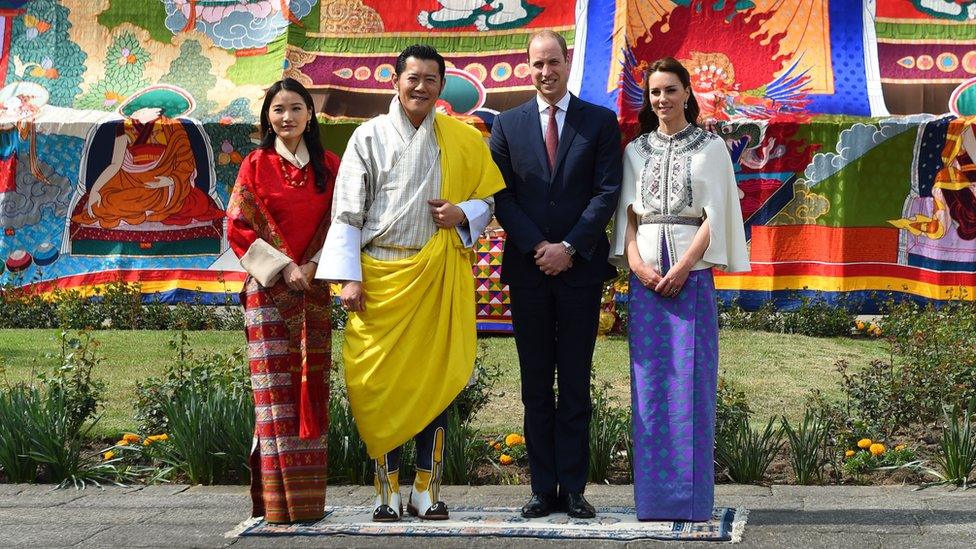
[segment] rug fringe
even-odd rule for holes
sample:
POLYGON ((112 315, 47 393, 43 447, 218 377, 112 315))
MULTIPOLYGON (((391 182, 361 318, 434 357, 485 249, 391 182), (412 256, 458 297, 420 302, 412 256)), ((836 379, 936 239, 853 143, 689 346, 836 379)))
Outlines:
POLYGON ((226 538, 238 538, 244 531, 262 521, 264 517, 253 517, 245 520, 240 523, 233 529, 225 533, 223 537, 226 538))
POLYGON ((733 519, 731 537, 731 543, 738 543, 742 541, 742 539, 746 523, 748 518, 749 510, 743 507, 737 507, 735 510, 735 514, 733 519))

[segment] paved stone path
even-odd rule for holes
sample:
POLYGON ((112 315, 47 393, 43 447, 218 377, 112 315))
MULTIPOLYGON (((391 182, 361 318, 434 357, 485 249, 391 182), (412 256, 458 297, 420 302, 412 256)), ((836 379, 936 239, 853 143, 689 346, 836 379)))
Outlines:
MULTIPOLYGON (((0 485, 0 547, 276 547, 409 547, 524 547, 528 548, 585 546, 589 548, 608 547, 717 547, 710 543, 640 542, 578 542, 509 538, 380 538, 362 537, 226 538, 222 536, 249 515, 249 500, 246 487, 160 486, 74 490, 53 490, 51 486, 0 485)), ((855 547, 859 549, 976 548, 976 492, 938 488, 916 491, 909 487, 820 487, 719 485, 717 489, 717 505, 748 508, 750 512, 743 541, 735 547, 855 547)), ((445 501, 477 505, 515 506, 527 498, 526 486, 483 486, 475 487, 445 487, 442 491, 445 501)), ((632 486, 588 486, 587 498, 597 506, 632 505, 632 486)), ((364 505, 372 500, 372 487, 330 486, 328 500, 331 505, 364 505)))

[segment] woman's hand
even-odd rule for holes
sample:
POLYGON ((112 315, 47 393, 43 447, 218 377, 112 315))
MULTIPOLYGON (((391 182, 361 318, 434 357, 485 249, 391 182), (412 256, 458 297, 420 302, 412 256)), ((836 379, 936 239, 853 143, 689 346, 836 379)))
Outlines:
POLYGON ((641 284, 647 288, 652 289, 658 284, 662 277, 658 271, 647 265, 642 262, 639 262, 635 265, 631 265, 631 269, 641 284))
POLYGON ((318 266, 316 262, 311 261, 304 264, 299 267, 303 275, 310 285, 314 279, 314 275, 318 266))
POLYGON ((674 297, 678 295, 688 278, 690 269, 683 266, 675 265, 664 275, 654 288, 654 291, 666 297, 674 297))
POLYGON ((283 269, 282 274, 284 280, 289 289, 296 291, 304 291, 310 289, 310 284, 308 280, 300 267, 293 262, 291 262, 283 269))

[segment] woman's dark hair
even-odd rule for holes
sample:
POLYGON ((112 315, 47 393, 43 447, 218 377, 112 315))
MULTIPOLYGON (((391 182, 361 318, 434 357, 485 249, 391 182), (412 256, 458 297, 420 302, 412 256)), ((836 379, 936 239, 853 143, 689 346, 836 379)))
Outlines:
MULTIPOLYGON (((638 115, 638 120, 640 124, 642 134, 654 131, 659 127, 660 122, 650 102, 648 81, 651 74, 655 72, 668 72, 676 75, 686 90, 691 88, 690 75, 688 71, 682 64, 672 57, 665 57, 654 62, 647 68, 643 80, 643 105, 638 115)), ((694 94, 693 90, 688 99, 685 114, 687 120, 692 124, 697 126, 697 120, 700 113, 700 109, 694 94)))
POLYGON ((276 136, 270 123, 268 114, 274 97, 282 90, 296 93, 302 97, 311 115, 306 130, 303 135, 312 166, 316 190, 320 193, 325 192, 328 181, 331 176, 324 162, 324 150, 319 132, 319 127, 315 112, 313 100, 307 89, 295 79, 289 78, 284 78, 271 86, 266 93, 260 114, 261 141, 258 148, 265 149, 274 149, 276 136))

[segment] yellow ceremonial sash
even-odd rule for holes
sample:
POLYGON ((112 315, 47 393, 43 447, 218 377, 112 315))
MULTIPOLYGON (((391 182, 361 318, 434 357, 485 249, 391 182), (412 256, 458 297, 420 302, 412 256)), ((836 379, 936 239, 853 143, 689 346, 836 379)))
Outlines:
MULTIPOLYGON (((345 330, 344 355, 345 378, 351 407, 358 429, 370 456, 374 459, 398 447, 418 433, 450 405, 471 376, 476 352, 475 308, 471 250, 463 246, 456 231, 439 229, 416 255, 401 260, 381 261, 361 255, 365 311, 350 314, 345 330)), ((442 197, 455 204, 473 198, 485 198, 504 188, 504 182, 479 131, 447 116, 436 114, 435 131, 441 153, 442 197)))

